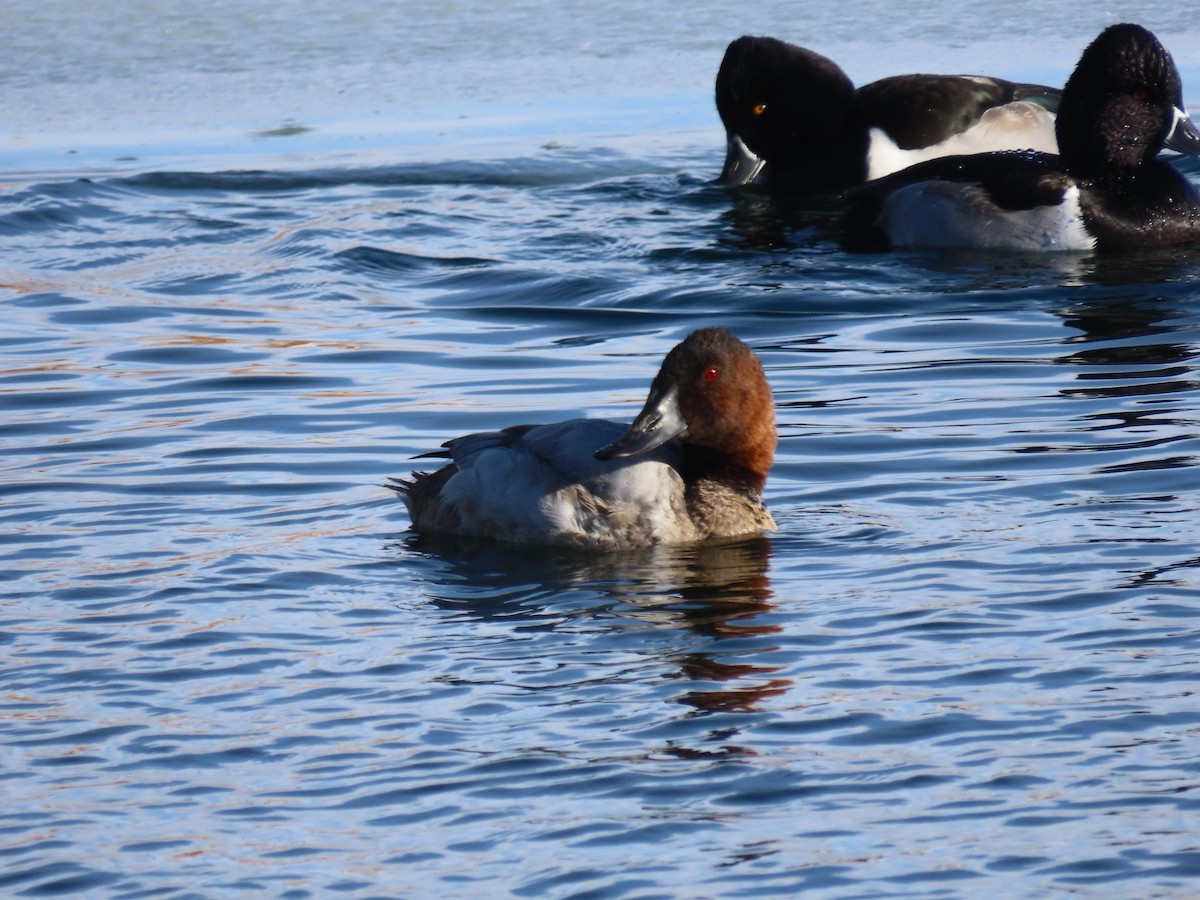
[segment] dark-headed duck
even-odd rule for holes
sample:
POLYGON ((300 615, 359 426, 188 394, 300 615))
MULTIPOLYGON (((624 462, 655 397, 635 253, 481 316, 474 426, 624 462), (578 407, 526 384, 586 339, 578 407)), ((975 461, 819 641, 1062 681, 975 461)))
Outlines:
POLYGON ((804 189, 839 188, 859 184, 927 159, 956 154, 1011 149, 1056 150, 1052 110, 1057 107, 1059 90, 1041 85, 1021 84, 984 76, 911 74, 888 77, 856 89, 847 74, 831 60, 810 50, 774 38, 744 36, 729 44, 716 78, 716 104, 727 133, 727 158, 719 180, 728 185, 759 183, 804 189))
POLYGON ((1200 153, 1200 132, 1184 111, 1180 76, 1169 53, 1151 32, 1133 23, 1110 26, 1086 48, 1063 90, 1056 126, 1061 155, 1041 153, 994 153, 946 158, 923 163, 869 184, 851 195, 843 222, 848 246, 866 249, 905 246, 1038 250, 1106 251, 1156 248, 1200 242, 1200 193, 1180 172, 1158 156, 1165 143, 1182 152, 1200 153))

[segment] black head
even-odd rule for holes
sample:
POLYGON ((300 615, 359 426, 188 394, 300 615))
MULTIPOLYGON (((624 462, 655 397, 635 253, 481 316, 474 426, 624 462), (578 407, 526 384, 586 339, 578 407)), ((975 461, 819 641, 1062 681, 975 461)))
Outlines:
POLYGON ((840 132, 851 113, 855 102, 855 88, 849 78, 833 61, 812 51, 774 38, 743 36, 728 45, 716 79, 716 106, 728 133, 739 136, 751 151, 770 162, 786 164, 804 156, 806 148, 840 132))
POLYGON ((1064 88, 1055 130, 1064 164, 1072 174, 1086 178, 1132 170, 1158 154, 1176 122, 1176 110, 1183 110, 1181 78, 1171 56, 1151 32, 1133 23, 1110 26, 1087 47, 1064 88))

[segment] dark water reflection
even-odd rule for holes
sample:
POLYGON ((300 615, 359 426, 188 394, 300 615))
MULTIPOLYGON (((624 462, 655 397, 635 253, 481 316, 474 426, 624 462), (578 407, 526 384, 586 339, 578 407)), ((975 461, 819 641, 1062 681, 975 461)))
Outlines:
POLYGON ((702 178, 712 150, 683 142, 643 154, 553 149, 526 160, 11 180, 0 205, 7 250, 0 281, 7 326, 0 335, 0 648, 3 891, 19 895, 684 896, 762 895, 1047 896, 1076 891, 1188 897, 1200 881, 1196 799, 1200 622, 1200 436, 1195 359, 1200 342, 1200 262, 1183 256, 1112 259, 844 253, 830 235, 834 206, 717 190, 702 178), (525 421, 633 413, 665 348, 698 324, 726 324, 758 349, 775 389, 782 440, 766 495, 781 529, 763 540, 601 557, 440 541, 408 533, 403 509, 379 485, 451 435, 525 421))
POLYGON ((652 629, 663 632, 678 632, 679 650, 657 649, 661 661, 678 665, 680 679, 694 683, 680 700, 701 710, 720 711, 753 710, 759 700, 785 692, 790 681, 771 677, 780 667, 735 661, 746 655, 757 660, 770 654, 770 636, 780 633, 781 625, 763 622, 761 616, 774 610, 768 567, 772 544, 766 538, 700 547, 662 547, 615 557, 477 546, 466 551, 454 541, 424 537, 412 539, 409 545, 446 565, 435 566, 426 589, 431 601, 443 609, 489 620, 500 619, 519 627, 541 627, 573 617, 595 619, 614 629, 652 629), (728 654, 724 652, 724 641, 738 642, 728 654), (560 606, 565 595, 571 598, 569 608, 560 606), (699 649, 698 637, 711 649, 699 649))

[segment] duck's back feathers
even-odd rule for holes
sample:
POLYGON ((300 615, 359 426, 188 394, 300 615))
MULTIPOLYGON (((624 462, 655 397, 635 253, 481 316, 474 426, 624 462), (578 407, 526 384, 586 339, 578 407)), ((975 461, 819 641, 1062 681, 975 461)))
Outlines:
POLYGON ((670 447, 653 457, 606 464, 593 458, 595 451, 619 438, 626 429, 618 423, 595 419, 579 419, 538 426, 520 426, 499 431, 474 433, 446 443, 453 463, 431 474, 417 474, 398 491, 407 504, 414 526, 419 530, 520 543, 556 543, 590 547, 638 546, 661 542, 667 536, 689 541, 697 538, 682 503, 682 479, 670 463, 679 453, 670 447))
POLYGON ((1055 154, 1057 148, 1054 117, 1044 106, 1028 101, 1015 101, 986 109, 974 124, 962 131, 952 133, 939 143, 908 149, 901 148, 881 129, 871 128, 867 164, 868 180, 875 180, 926 161, 955 156, 994 152, 999 148, 1021 149, 1055 154))
POLYGON ((910 150, 938 145, 978 124, 987 111, 1017 101, 1030 102, 1050 114, 1056 110, 1061 91, 1047 86, 1017 83, 985 76, 910 74, 884 78, 858 88, 857 99, 864 118, 871 126, 881 128, 901 150, 910 150))

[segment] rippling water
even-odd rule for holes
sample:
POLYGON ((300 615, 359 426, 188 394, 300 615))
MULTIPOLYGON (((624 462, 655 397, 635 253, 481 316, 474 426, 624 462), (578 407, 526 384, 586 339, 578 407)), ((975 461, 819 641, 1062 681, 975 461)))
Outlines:
POLYGON ((11 895, 712 897, 717 896, 1194 896, 1200 888, 1200 411, 1200 258, 843 253, 830 235, 836 206, 715 189, 720 129, 694 130, 712 109, 698 106, 679 129, 539 146, 508 156, 451 147, 442 160, 378 162, 383 151, 264 162, 257 170, 168 169, 131 161, 78 171, 5 171, 1 193, 0 552, 0 780, 0 891, 11 895), (761 541, 610 556, 474 547, 417 537, 382 481, 418 466, 411 457, 463 432, 582 414, 631 417, 665 350, 699 324, 723 324, 756 347, 775 389, 782 441, 766 496, 781 529, 761 541))

